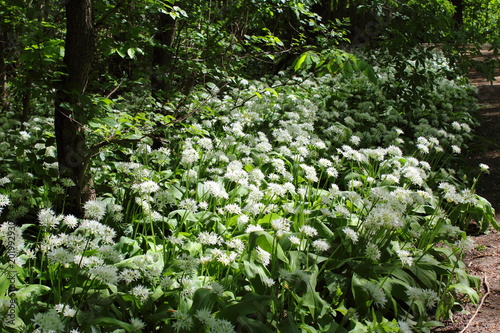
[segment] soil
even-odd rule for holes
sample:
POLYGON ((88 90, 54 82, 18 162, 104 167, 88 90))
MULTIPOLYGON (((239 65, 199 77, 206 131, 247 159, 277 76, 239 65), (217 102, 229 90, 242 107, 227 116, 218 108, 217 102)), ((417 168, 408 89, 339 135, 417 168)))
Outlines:
MULTIPOLYGON (((469 268, 470 273, 482 279, 481 298, 479 305, 465 304, 463 311, 455 313, 452 319, 445 323, 445 327, 434 329, 434 332, 447 333, 500 333, 500 233, 492 228, 485 234, 473 237, 475 244, 475 249, 466 254, 464 261, 469 268)), ((477 193, 487 199, 492 205, 496 212, 496 220, 500 222, 500 78, 500 69, 497 65, 493 82, 489 81, 473 69, 470 73, 470 80, 478 89, 478 101, 480 108, 480 125, 478 129, 479 136, 477 146, 481 148, 480 152, 472 156, 469 161, 477 167, 479 163, 487 164, 490 168, 490 174, 481 176, 477 189, 477 193)), ((492 53, 486 45, 476 59, 479 60, 487 60, 499 56, 492 53)))

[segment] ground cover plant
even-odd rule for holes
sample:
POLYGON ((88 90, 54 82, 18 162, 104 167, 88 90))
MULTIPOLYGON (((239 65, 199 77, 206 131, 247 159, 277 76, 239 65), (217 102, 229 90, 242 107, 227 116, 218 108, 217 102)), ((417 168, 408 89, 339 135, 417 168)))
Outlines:
POLYGON ((388 65, 389 55, 372 56, 377 82, 362 74, 350 73, 320 76, 284 73, 262 80, 237 79, 221 88, 211 84, 193 94, 184 107, 194 112, 181 123, 173 122, 173 117, 152 112, 155 106, 144 102, 139 110, 124 97, 103 100, 98 106, 106 109, 106 116, 90 120, 86 129, 91 147, 97 147, 90 167, 97 196, 84 204, 84 219, 55 211, 63 206, 72 180, 58 178, 51 119, 37 116, 22 125, 7 114, 2 123, 0 196, 1 220, 0 238, 4 248, 1 282, 3 331, 70 332, 358 332, 427 332, 463 301, 478 301, 477 278, 469 276, 460 256, 473 245, 466 234, 471 224, 482 232, 494 222, 491 205, 473 192, 477 177, 489 168, 483 164, 471 173, 459 169, 459 157, 473 138, 475 102, 473 88, 462 78, 453 78, 445 58, 437 51, 423 63, 408 60, 396 65, 388 65))

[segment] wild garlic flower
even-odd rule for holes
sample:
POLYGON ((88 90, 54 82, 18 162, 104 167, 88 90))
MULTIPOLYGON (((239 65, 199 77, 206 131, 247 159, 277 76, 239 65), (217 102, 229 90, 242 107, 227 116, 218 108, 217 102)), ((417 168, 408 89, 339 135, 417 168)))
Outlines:
POLYGON ((78 220, 75 216, 70 214, 65 216, 64 217, 62 221, 64 225, 71 229, 75 229, 78 225, 78 220))
POLYGON ((103 245, 98 248, 97 251, 103 259, 108 260, 114 262, 119 262, 123 260, 123 255, 116 250, 115 251, 114 247, 108 244, 109 245, 103 245))
POLYGON ((363 289, 364 289, 368 292, 376 306, 380 307, 378 308, 383 308, 387 302, 387 298, 384 291, 381 287, 374 283, 369 281, 364 281, 362 285, 363 289))
POLYGON ((330 247, 330 246, 326 240, 320 239, 312 242, 312 245, 315 250, 319 252, 327 251, 330 247))
POLYGON ((222 237, 216 233, 214 232, 208 232, 204 231, 199 233, 198 238, 199 243, 205 245, 220 245, 223 241, 222 237))
POLYGON ((141 319, 135 318, 131 318, 130 322, 132 326, 132 331, 135 332, 140 332, 144 329, 146 325, 145 324, 141 319))
POLYGON ((424 181, 427 177, 425 173, 422 169, 412 166, 405 166, 402 171, 402 173, 406 179, 407 178, 413 185, 422 186, 423 186, 424 181))
POLYGON ((196 213, 198 210, 198 206, 196 200, 190 198, 186 198, 179 202, 179 208, 184 209, 193 213, 196 213))
POLYGON ((66 317, 74 317, 76 314, 76 310, 74 309, 70 306, 69 305, 60 303, 55 305, 54 308, 57 313, 61 313, 66 317))
POLYGON ((213 281, 215 282, 209 283, 211 284, 207 287, 213 291, 213 293, 219 296, 222 296, 224 292, 224 288, 220 283, 213 281))
POLYGON ((69 265, 73 263, 75 259, 75 257, 72 253, 67 250, 63 248, 56 248, 52 250, 47 254, 48 259, 54 264, 58 263, 65 267, 69 267, 69 265))
POLYGON ((203 183, 203 187, 206 192, 206 193, 210 194, 215 197, 218 198, 228 199, 229 197, 228 193, 226 191, 223 186, 219 183, 214 181, 206 181, 203 183))
POLYGON ((49 208, 45 208, 40 210, 38 214, 38 218, 39 222, 42 227, 56 229, 63 217, 61 216, 56 216, 53 210, 49 208))
POLYGON ((125 281, 126 284, 130 284, 132 282, 140 279, 141 278, 141 274, 139 270, 126 268, 122 270, 119 275, 119 279, 122 281, 125 281))
POLYGON ((229 204, 225 206, 224 205, 224 209, 227 213, 236 215, 240 215, 242 214, 242 210, 240 206, 241 205, 235 204, 229 204))
POLYGON ((211 151, 213 148, 213 144, 211 139, 209 138, 200 138, 197 143, 200 147, 206 151, 211 151))
POLYGON ((196 149, 195 149, 191 147, 184 150, 181 155, 181 159, 180 163, 184 165, 190 165, 194 163, 200 159, 199 155, 196 149))
POLYGON ((80 225, 76 230, 82 231, 95 236, 99 236, 104 243, 108 244, 112 244, 113 240, 116 235, 116 231, 110 227, 101 223, 97 221, 91 220, 83 220, 80 225))
POLYGON ((243 251, 245 248, 245 243, 239 238, 234 238, 226 242, 226 245, 230 248, 234 249, 239 252, 243 252, 243 251))
POLYGON ((0 208, 2 208, 8 206, 10 204, 10 200, 8 196, 3 194, 0 194, 0 208))
POLYGON ((207 308, 203 308, 197 310, 195 315, 194 316, 204 324, 205 324, 209 325, 213 323, 215 319, 214 320, 213 315, 211 311, 207 308))
POLYGON ((317 230, 313 227, 306 225, 303 226, 299 228, 299 232, 307 236, 308 237, 313 237, 317 235, 318 234, 317 230))
POLYGON ((288 238, 293 245, 300 245, 301 243, 301 239, 296 236, 291 236, 288 238))
POLYGON ((191 256, 184 253, 183 253, 178 260, 177 264, 180 269, 188 273, 194 272, 198 267, 199 265, 199 260, 191 256))
POLYGON ((480 164, 479 165, 481 172, 488 172, 489 170, 489 166, 485 164, 482 163, 480 164))
POLYGON ((273 278, 266 277, 262 277, 264 278, 261 278, 263 283, 268 287, 272 287, 275 283, 275 280, 271 279, 273 278))
POLYGON ((265 266, 269 265, 270 263, 271 258, 271 254, 263 249, 259 246, 257 246, 257 259, 265 266))
POLYGON ((273 220, 271 223, 271 225, 276 232, 276 236, 279 238, 283 237, 285 234, 290 232, 290 221, 284 218, 280 218, 273 220))
POLYGON ((64 325, 56 311, 57 310, 51 309, 44 313, 39 313, 35 314, 32 320, 37 328, 42 332, 52 332, 56 333, 59 332, 63 332, 64 328, 64 325))
POLYGON ((300 164, 300 167, 304 170, 305 176, 304 174, 304 178, 311 182, 317 182, 318 180, 317 174, 315 168, 311 166, 309 166, 305 164, 300 164))
POLYGON ((132 185, 132 189, 137 191, 141 194, 149 194, 157 192, 160 188, 158 184, 155 182, 151 180, 147 181, 145 181, 138 184, 136 184, 132 185))
POLYGON ((378 245, 372 244, 374 243, 369 243, 366 248, 365 251, 365 256, 372 261, 376 262, 377 261, 380 259, 381 253, 377 246, 378 245))
POLYGON ((361 140, 362 139, 358 136, 354 135, 352 135, 349 140, 350 140, 350 141, 354 146, 358 146, 360 144, 361 140))
POLYGON ((230 264, 234 262, 238 259, 239 255, 237 252, 226 252, 219 249, 212 249, 211 254, 216 260, 225 266, 229 266, 230 264))
POLYGON ((150 291, 148 288, 140 284, 132 288, 131 292, 131 296, 132 295, 142 302, 144 302, 148 299, 150 295, 150 291))
POLYGON ((118 272, 118 268, 114 266, 107 265, 104 265, 100 266, 95 266, 90 268, 89 271, 92 275, 93 277, 102 282, 106 284, 116 284, 119 280, 118 272))
POLYGON ((266 207, 262 202, 250 202, 245 206, 243 210, 246 214, 255 216, 258 215, 263 212, 266 207))
POLYGON ((459 154, 461 153, 461 149, 460 147, 456 145, 452 145, 451 148, 452 148, 452 152, 455 154, 459 154))
POLYGON ((415 287, 408 287, 406 293, 411 303, 416 302, 420 302, 430 309, 435 308, 436 303, 440 300, 436 292, 430 289, 423 289, 415 287))
POLYGON ((106 213, 106 205, 104 202, 95 200, 89 200, 84 204, 85 216, 86 218, 95 219, 98 221, 102 220, 106 213))
POLYGON ((1 178, 0 179, 0 186, 3 186, 11 182, 9 178, 7 177, 3 177, 1 178))
POLYGON ((461 253, 463 253, 471 250, 474 249, 475 245, 475 243, 473 239, 469 237, 467 237, 464 239, 459 240, 454 243, 454 246, 458 248, 461 253))
POLYGON ((20 227, 12 222, 5 222, 0 225, 0 239, 5 247, 7 248, 9 252, 21 252, 24 246, 23 232, 20 227))
POLYGON ((413 333, 413 331, 410 324, 409 323, 405 321, 399 320, 398 323, 399 328, 401 332, 402 333, 413 333))
POLYGON ((342 229, 342 230, 346 236, 346 238, 351 240, 353 243, 357 243, 358 239, 358 236, 357 232, 352 229, 348 227, 346 227, 342 229))
POLYGON ((173 313, 173 317, 176 321, 172 324, 172 328, 174 328, 176 332, 179 332, 185 330, 189 330, 193 327, 194 323, 192 318, 190 315, 179 310, 178 310, 173 313))
POLYGON ((397 254, 403 266, 405 265, 412 266, 413 262, 413 258, 410 252, 406 250, 403 250, 400 249, 396 250, 396 254, 397 254))
POLYGON ((268 184, 267 192, 268 191, 270 197, 280 197, 280 198, 285 196, 287 191, 283 186, 284 185, 280 184, 271 182, 268 184))

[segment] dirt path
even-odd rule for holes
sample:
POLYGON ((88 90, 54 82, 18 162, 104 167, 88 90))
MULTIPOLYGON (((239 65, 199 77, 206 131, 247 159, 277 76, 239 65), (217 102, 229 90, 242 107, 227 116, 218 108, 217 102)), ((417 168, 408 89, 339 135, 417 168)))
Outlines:
MULTIPOLYGON (((435 330, 435 332, 458 333, 500 333, 500 234, 492 229, 488 234, 474 237, 476 248, 468 254, 464 260, 473 275, 481 277, 483 284, 481 292, 481 304, 477 306, 468 305, 466 309, 470 314, 455 314, 454 320, 446 323, 446 327, 435 330)), ((486 163, 490 168, 490 174, 481 178, 478 184, 477 193, 487 199, 496 210, 496 220, 500 222, 500 69, 496 68, 495 79, 492 84, 476 72, 471 71, 470 80, 478 89, 478 101, 480 105, 480 118, 481 124, 477 132, 481 137, 477 145, 482 151, 470 159, 471 164, 476 166, 480 163, 486 163)), ((481 56, 476 59, 482 60, 492 57, 499 57, 484 49, 481 56)))

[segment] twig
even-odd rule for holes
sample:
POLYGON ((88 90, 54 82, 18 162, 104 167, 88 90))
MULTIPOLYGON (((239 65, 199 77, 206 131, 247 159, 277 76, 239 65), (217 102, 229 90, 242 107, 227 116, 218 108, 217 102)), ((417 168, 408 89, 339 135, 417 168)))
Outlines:
POLYGON ((107 96, 105 97, 109 99, 111 95, 112 95, 119 89, 121 85, 124 81, 123 79, 107 96))
POLYGON ((484 294, 480 303, 475 313, 469 321, 468 323, 462 331, 459 332, 461 333, 465 333, 466 331, 472 323, 479 312, 486 298, 490 293, 490 290, 489 285, 487 280, 487 276, 485 274, 484 279, 484 284, 486 289, 486 293, 484 294))
POLYGON ((126 1, 127 0, 122 0, 118 3, 112 8, 105 13, 94 25, 95 28, 99 28, 104 22, 106 20, 123 5, 126 1))

